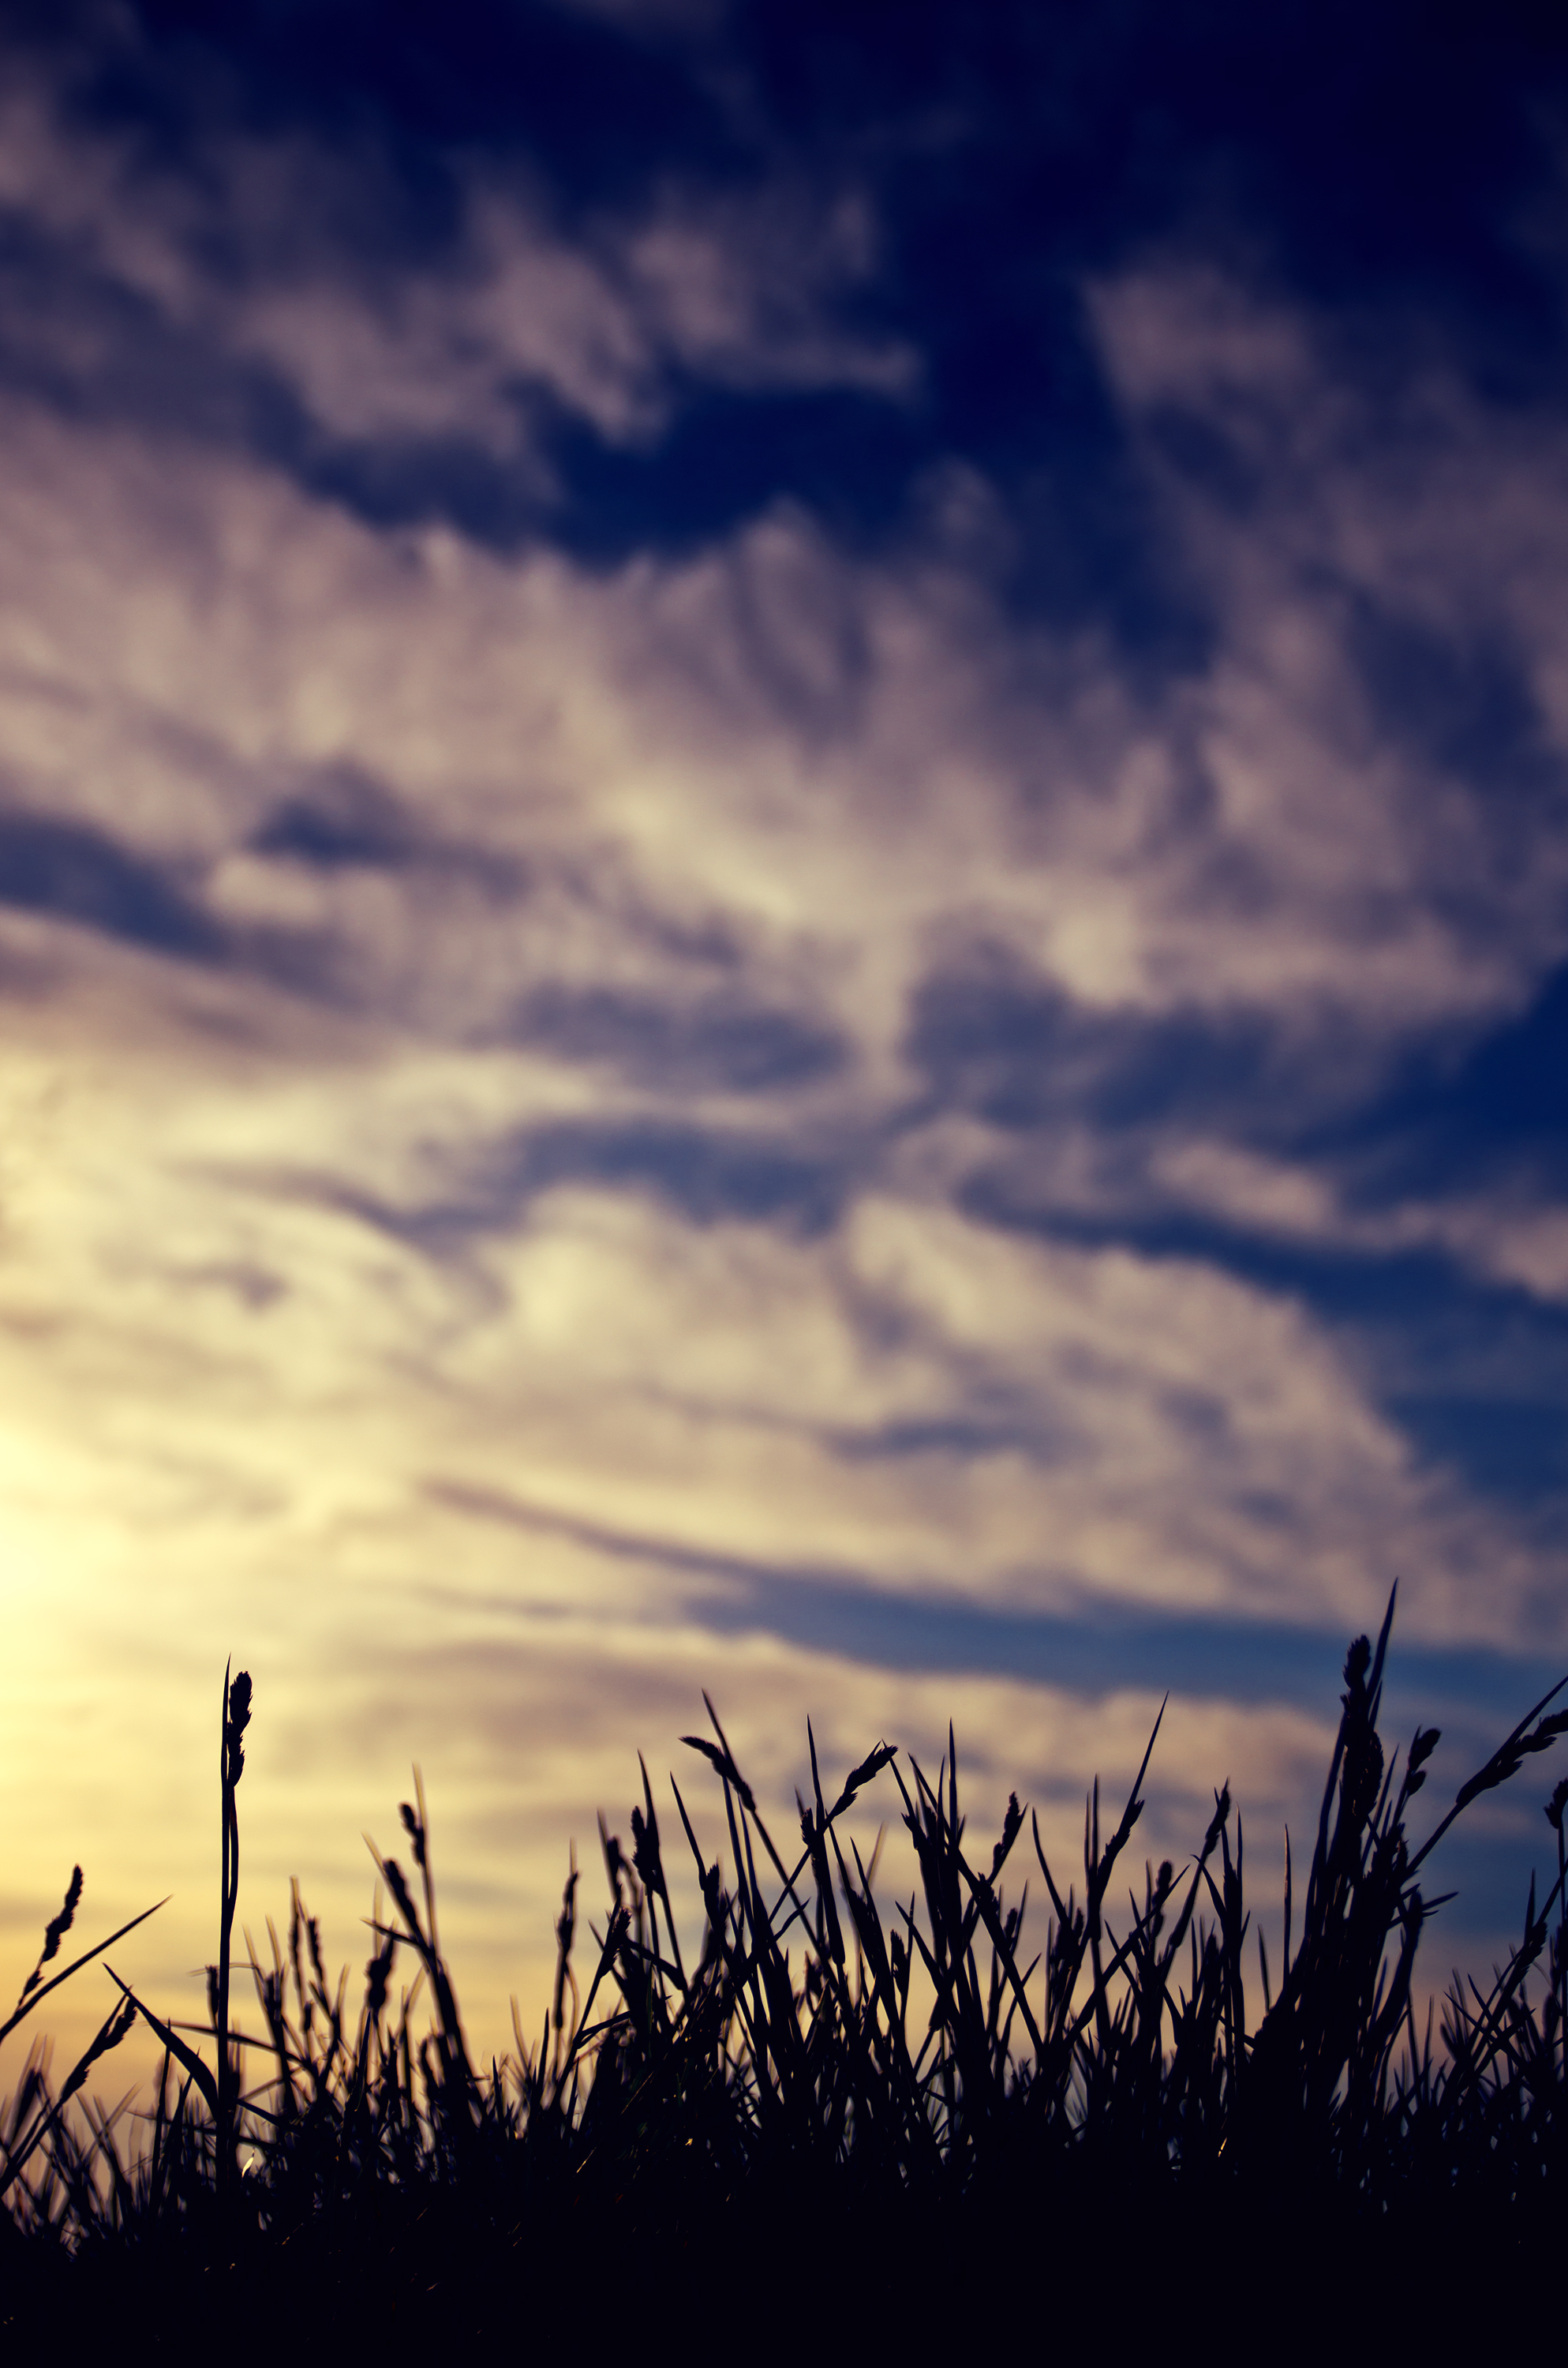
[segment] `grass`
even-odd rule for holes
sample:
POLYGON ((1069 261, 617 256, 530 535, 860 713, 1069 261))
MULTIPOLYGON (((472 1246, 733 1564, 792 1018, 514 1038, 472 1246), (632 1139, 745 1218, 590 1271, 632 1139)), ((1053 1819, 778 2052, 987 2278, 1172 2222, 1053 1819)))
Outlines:
MULTIPOLYGON (((1274 2346, 1441 2334, 1456 2273, 1505 2279, 1516 2329, 1559 2311, 1552 2260, 1568 2186, 1568 1927, 1564 1908, 1564 1782, 1550 1796, 1558 1874, 1490 1988, 1455 1984, 1438 2023, 1416 2027, 1411 1978, 1432 1900, 1420 1886, 1429 1852, 1464 1810, 1568 1732, 1554 1690, 1522 1719, 1417 1844, 1406 1832, 1437 1733, 1389 1759, 1377 1731, 1393 1600, 1380 1636, 1350 1646, 1340 1722, 1304 1885, 1287 1870, 1281 1963, 1249 1946, 1242 1826, 1225 1789, 1188 1864, 1123 1874, 1159 1724, 1120 1816, 1103 1831, 1097 1783, 1086 1807, 1082 1877, 1063 1882, 1015 1796, 988 1853, 967 1842, 954 1744, 934 1779, 880 1742, 827 1801, 811 1737, 812 1789, 784 1847, 767 1826, 710 1703, 713 1736, 683 1737, 721 1789, 730 1871, 705 1861, 678 1784, 662 1828, 645 1767, 629 1850, 602 1827, 607 1907, 583 1951, 574 1863, 557 1927, 558 1971, 541 2027, 503 2061, 474 2065, 440 1943, 424 1790, 400 1810, 412 1870, 381 1858, 373 1951, 353 2008, 295 1886, 285 1935, 244 1954, 256 2008, 243 2026, 231 1999, 248 1675, 224 1679, 220 1757, 222 1904, 204 2032, 167 2021, 130 1989, 57 2094, 37 2047, 0 2122, 0 2317, 40 2341, 72 2317, 183 2356, 199 2338, 242 2352, 258 2308, 319 2338, 566 2340, 585 2312, 623 2310, 652 2341, 664 2317, 767 2357, 832 2322, 930 2346, 981 2340, 1008 2294, 1031 2294, 1062 2339, 1111 2324, 1134 2273, 1140 2326, 1204 2292, 1237 2317, 1271 2309, 1274 2346), (895 1800, 918 1864, 919 1892, 886 1907, 841 1820, 873 1784, 895 1800), (140 2118, 86 2099, 85 2080, 140 2015, 165 2051, 155 2099, 140 2118), (700 1949, 683 1956, 670 1855, 701 1909, 700 1949), (1026 1891, 1038 1870, 1048 1908, 1039 1948, 1026 1940, 1026 1891)), ((131 1925, 47 1979, 80 1900, 79 1870, 2 2037, 131 1925)))

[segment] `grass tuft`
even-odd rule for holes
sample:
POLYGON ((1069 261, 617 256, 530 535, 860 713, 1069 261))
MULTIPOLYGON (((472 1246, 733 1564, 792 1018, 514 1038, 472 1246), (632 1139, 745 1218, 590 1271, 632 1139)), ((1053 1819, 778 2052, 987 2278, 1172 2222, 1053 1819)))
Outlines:
MULTIPOLYGON (((645 1763, 628 1849, 599 1821, 608 1896, 601 1923, 582 1909, 574 1853, 563 1890, 551 1999, 531 2041, 514 2006, 515 2055, 475 2066, 441 1945, 424 1783, 398 1811, 414 1873, 375 1849, 374 1945, 352 2010, 347 1973, 329 1982, 317 1926, 293 1885, 286 1943, 269 1922, 266 1962, 243 1936, 257 2014, 244 2028, 231 2000, 248 1674, 223 1679, 219 1947, 210 1991, 210 2053, 119 1984, 122 2000, 57 2093, 36 2047, 0 2123, 0 2261, 14 2317, 78 2311, 225 2307, 232 2350, 247 2295, 292 2311, 324 2337, 493 2335, 525 2305, 537 2332, 567 2327, 576 2285, 613 2260, 650 2303, 756 2329, 755 2350, 834 2308, 866 2331, 980 2340, 1001 2281, 1048 2274, 1059 2334, 1098 2324, 1131 2260, 1176 2303, 1208 2262, 1230 2296, 1270 2301, 1289 2264, 1297 2325, 1325 2339, 1347 2311, 1392 2340, 1440 2334, 1442 2282, 1466 2259, 1514 2277, 1528 2316, 1530 2248, 1553 2243, 1568 2190, 1567 1779, 1550 1796, 1558 1873, 1489 1989, 1454 1981, 1435 2037, 1415 2028, 1412 1974, 1434 1901, 1417 1879, 1433 1848, 1466 1807, 1568 1733, 1555 1688, 1511 1731, 1417 1844, 1406 1832, 1438 1735, 1426 1727, 1391 1757, 1378 1733, 1394 1599, 1378 1637, 1350 1645, 1336 1735, 1304 1885, 1287 1859, 1282 1954, 1272 1967, 1260 1932, 1251 1995, 1243 1823, 1225 1785, 1188 1863, 1123 1873, 1161 1724, 1108 1832, 1096 1782, 1086 1803, 1081 1879, 1054 1868, 1016 1794, 988 1850, 967 1841, 955 1737, 934 1776, 880 1741, 829 1795, 810 1726, 811 1797, 795 1799, 800 1847, 779 1847, 710 1702, 714 1739, 686 1736, 720 1787, 728 1859, 706 1862, 678 1783, 670 1786, 701 1937, 683 1952, 674 1878, 645 1763), (917 1889, 886 1906, 843 1817, 877 1783, 888 1784, 914 1850, 917 1889), (84 2082, 141 2014, 165 2050, 155 2098, 142 2115, 85 2100, 84 2082), (1042 1930, 1028 1928, 1025 1827, 1048 1905, 1042 1930), (823 2248, 850 2236, 861 2271, 823 2248)), ((82 1896, 78 1870, 6 2032, 108 1942, 44 1982, 82 1896)))

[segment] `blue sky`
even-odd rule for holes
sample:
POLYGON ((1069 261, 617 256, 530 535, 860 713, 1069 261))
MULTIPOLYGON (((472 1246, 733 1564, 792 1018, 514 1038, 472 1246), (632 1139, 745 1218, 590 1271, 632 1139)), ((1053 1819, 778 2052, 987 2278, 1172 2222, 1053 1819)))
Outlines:
MULTIPOLYGON (((2 1781, 30 1837, 0 1887, 18 1949, 74 1856, 98 1856, 106 1897, 188 1874, 152 1976, 181 1981, 202 1947, 206 1691, 231 1649, 256 1674, 256 1916, 309 1868, 348 1936, 364 1884, 349 1844, 426 1762, 483 2015, 542 1954, 565 1842, 715 1696, 788 1800, 810 1712, 850 1759, 881 1733, 934 1758, 952 1714, 983 1805, 1016 1782, 1071 1827, 1089 1777, 1125 1781, 1167 1686, 1161 1839, 1179 1850, 1225 1776, 1268 1841, 1312 1812, 1345 1645, 1402 1582, 1390 1710, 1442 1719, 1453 1781, 1568 1663, 1568 665, 1567 45, 1530 9, 726 6, 720 0, 312 6, 13 7, 0 51, 0 1513, 14 1643, 2 1781), (51 1738, 73 1719, 97 1739, 63 1775, 51 1738)), ((1526 1795, 1478 1813, 1453 1947, 1489 1947, 1549 1835, 1526 1795)))

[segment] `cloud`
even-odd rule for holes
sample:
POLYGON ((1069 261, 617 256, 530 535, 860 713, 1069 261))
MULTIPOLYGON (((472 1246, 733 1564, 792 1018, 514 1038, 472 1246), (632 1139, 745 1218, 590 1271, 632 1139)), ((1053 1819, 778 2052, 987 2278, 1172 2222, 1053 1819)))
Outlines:
POLYGON ((93 829, 62 824, 45 816, 15 814, 0 818, 0 901, 20 909, 79 923, 175 956, 211 957, 221 947, 221 936, 203 913, 153 866, 128 856, 111 838, 93 829))
MULTIPOLYGON (((206 1861, 148 1747, 241 1635, 285 1730, 255 1864, 278 1885, 341 1822, 323 1894, 346 1920, 366 1904, 354 1833, 386 1829, 415 1750, 451 1802, 453 1873, 514 1843, 531 1932, 631 1742, 682 1730, 704 1680, 786 1800, 808 1707, 840 1758, 893 1728, 929 1759, 952 1711, 992 1806, 1017 1782, 1068 1819, 1093 1760, 1136 1766, 1170 1655, 1172 1784, 1185 1811, 1227 1774, 1272 1817, 1315 1782, 1335 1683, 1314 1713, 1297 1663, 1377 1619, 1396 1568, 1424 1674, 1484 1645, 1508 1678, 1564 1633, 1547 1516, 1468 1465, 1454 1411, 1493 1356, 1551 1420, 1564 1258, 1550 1099, 1562 944, 1560 430, 1536 419, 1502 431, 1475 393, 1437 375, 1391 418, 1309 306, 1175 258, 1105 277, 1088 296, 1120 437, 1195 631, 1178 665, 1131 651, 1099 620, 1029 614, 1008 582, 1009 486, 972 462, 938 470, 891 543, 869 547, 787 498, 689 548, 589 567, 541 530, 511 544, 355 507, 283 447, 106 382, 107 324, 281 387, 312 437, 381 449, 452 436, 528 475, 551 404, 612 441, 659 436, 699 377, 730 393, 829 382, 902 404, 915 369, 849 317, 878 267, 873 215, 771 186, 727 219, 676 190, 639 222, 579 221, 456 158, 445 227, 377 249, 373 217, 399 201, 385 161, 213 136, 208 193, 118 133, 75 129, 35 95, 5 168, 18 242, 70 259, 70 302, 0 402, 0 1387, 9 1406, 4 1544, 28 1607, 17 1667, 60 1717, 84 1694, 173 1831, 193 1896, 206 1861), (798 244, 798 302, 762 284, 798 244), (1483 1116, 1495 1166, 1461 1154, 1483 1116)), ((486 2031, 505 2003, 495 1875, 484 1871, 453 1928, 483 1953, 486 2031)), ((58 1850, 93 1800, 73 1776, 26 1846, 58 1850)), ((6 1780, 28 1801, 46 1748, 35 1715, 6 1780)), ((194 1924, 173 1928, 163 1973, 201 1962, 194 1924)), ((121 1822, 127 1882, 166 1878, 121 1822)))
POLYGON ((688 1008, 672 1008, 625 992, 587 987, 575 990, 542 985, 523 1001, 512 1021, 519 1041, 547 1044, 569 1061, 605 1064, 631 1075, 652 1074, 668 1089, 761 1092, 819 1078, 833 1074, 846 1055, 841 1039, 784 1008, 741 1005, 712 996, 688 1008))
MULTIPOLYGON (((172 485, 160 442, 127 428, 74 427, 15 406, 6 564, 19 637, 6 716, 18 847, 42 813, 93 874, 14 874, 28 959, 94 966, 48 936, 48 914, 147 951, 150 881, 225 955, 229 985, 159 985, 153 997, 187 1049, 152 1055, 184 1118, 164 1140, 158 1190, 124 1202, 113 1265, 173 1348, 200 1304, 231 1323, 229 1276, 268 1277, 248 1347, 285 1395, 323 1363, 352 1395, 393 1369, 458 1390, 494 1442, 536 1419, 580 1509, 614 1472, 655 1534, 700 1484, 712 1543, 789 1521, 835 1565, 1009 1600, 1108 1590, 1268 1611, 1288 1585, 1328 1627, 1366 1615, 1367 1569, 1392 1535, 1426 1565, 1431 1622, 1506 1626, 1535 1599, 1528 1553, 1415 1459, 1303 1286, 1246 1264, 1242 1232, 1381 1256, 1426 1241, 1483 1269, 1500 1210, 1483 1196, 1437 1217, 1356 1206, 1354 1168, 1313 1138, 1370 1103, 1411 1048, 1504 1009, 1551 910, 1538 871, 1483 876, 1489 930, 1444 904, 1448 855, 1418 831, 1409 755, 1343 712, 1345 610, 1291 575, 1233 585, 1225 506, 1172 479, 1169 528, 1202 560, 1223 630, 1200 676, 1134 685, 1107 642, 1021 621, 935 529, 894 565, 846 552, 788 507, 700 556, 591 575, 549 552, 488 555, 443 532, 379 533, 242 457, 186 452, 172 485), (510 1358, 462 1379, 487 1326, 532 1340, 580 1428, 574 1451, 510 1358), (218 1087, 196 1027, 224 1049, 242 1027, 266 1049, 243 1102, 218 1087), (1270 672, 1256 653, 1293 602, 1318 673, 1270 672), (1241 805, 1221 789, 1241 711, 1270 756, 1241 805), (1365 830, 1311 825, 1318 784, 1343 757, 1365 830), (1381 930, 1356 918, 1365 839, 1388 867, 1381 930), (138 1247, 170 1234, 161 1191, 177 1193, 192 1254, 159 1264, 138 1247), (1184 1247, 1148 1231, 1172 1212, 1207 1221, 1184 1247), (367 1349, 344 1364, 324 1310, 367 1349), (1483 1611, 1471 1575, 1499 1574, 1483 1611)), ((1311 340, 1301 327, 1252 347, 1227 328, 1209 377, 1296 372, 1290 421, 1312 408, 1311 340)), ((1148 357, 1123 374, 1136 426, 1160 381, 1148 357)), ((119 1057, 143 1065, 137 988, 119 1057)), ((1187 402, 1209 382, 1190 356, 1171 380, 1187 402)), ((1507 1215, 1517 1242, 1546 1220, 1527 1200, 1507 1215)))
POLYGON ((606 207, 568 222, 542 180, 475 150, 433 158, 421 186, 367 120, 347 138, 251 127, 237 95, 213 84, 197 110, 171 68, 121 25, 109 43, 86 42, 50 72, 39 53, 16 58, 0 123, 0 206, 17 311, 29 325, 0 346, 0 368, 56 402, 109 417, 164 414, 358 484, 366 498, 401 503, 418 488, 493 483, 517 517, 548 508, 556 488, 551 436, 567 419, 613 446, 644 446, 663 433, 682 382, 744 392, 847 390, 899 405, 915 391, 918 366, 910 346, 854 318, 877 257, 877 233, 868 197, 850 184, 828 191, 778 171, 722 199, 673 179, 628 212, 606 207), (97 82, 127 43, 119 67, 163 82, 165 105, 189 119, 187 139, 158 145, 143 121, 117 120, 97 82))
POLYGON ((1560 934, 1565 885, 1559 847, 1568 723, 1550 618, 1561 595, 1564 455, 1554 424, 1528 414, 1505 427, 1454 375, 1435 362, 1411 370, 1392 400, 1335 340, 1334 325, 1204 268, 1182 265, 1129 273, 1092 292, 1091 308, 1108 365, 1190 577, 1224 625, 1223 643, 1195 703, 1196 745, 1211 803, 1209 836, 1231 853, 1234 878, 1266 896, 1282 876, 1364 955, 1369 939, 1405 939, 1410 984, 1497 1012, 1525 998, 1560 934), (1483 968, 1503 939, 1519 965, 1485 993, 1483 968), (1520 865, 1521 834, 1535 860, 1520 865))

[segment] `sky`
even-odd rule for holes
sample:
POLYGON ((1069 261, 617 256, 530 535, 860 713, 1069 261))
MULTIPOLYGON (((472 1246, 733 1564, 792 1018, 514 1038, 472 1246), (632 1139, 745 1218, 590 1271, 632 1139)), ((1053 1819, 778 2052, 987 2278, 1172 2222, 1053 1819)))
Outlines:
MULTIPOLYGON (((298 1875, 335 1964, 366 1955, 373 1868, 421 1764, 447 1940, 477 2049, 538 2026, 570 1847, 598 1899, 597 1828, 674 1769, 717 1850, 717 1804, 681 1735, 705 1730, 704 1689, 784 1835, 812 1721, 833 1781, 882 1736, 934 1770, 952 1725, 977 1834, 1016 1788, 1070 1863, 1096 1772, 1119 1801, 1168 1692, 1141 1839, 1180 1861, 1230 1779, 1263 1912, 1316 1817, 1346 1646, 1398 1589, 1389 1740, 1438 1723, 1433 1814, 1568 1663, 1568 43, 1523 6, 937 6, 713 0, 282 0, 9 6, 0 47, 0 1945, 18 1988, 76 1860, 84 1940, 173 1895, 109 1959, 160 2011, 198 2015, 216 1926, 218 1702, 226 1659, 253 1673, 240 1913, 262 1950, 298 1875)), ((1427 1981, 1500 1952, 1553 1845, 1540 1808, 1559 1770, 1536 1760, 1447 1843, 1427 1981)), ((50 2001, 62 2049, 108 2010, 97 1972, 50 2001)), ((897 1826, 886 1776, 855 1813, 897 1826)))

